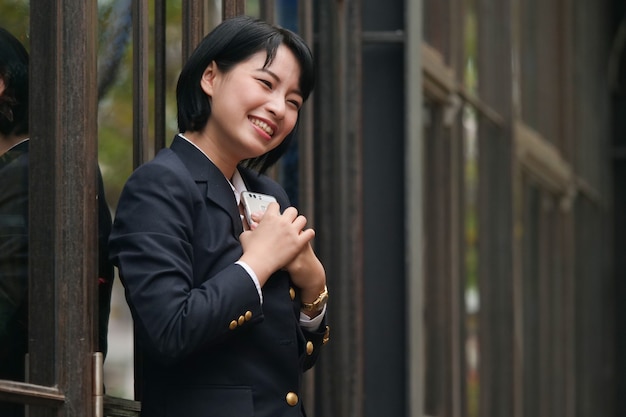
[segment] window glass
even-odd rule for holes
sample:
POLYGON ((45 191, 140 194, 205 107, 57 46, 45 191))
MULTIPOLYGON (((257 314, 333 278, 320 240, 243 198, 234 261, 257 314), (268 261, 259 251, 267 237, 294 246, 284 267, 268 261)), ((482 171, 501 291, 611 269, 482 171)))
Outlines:
MULTIPOLYGON (((28 62, 20 52, 24 50, 29 51, 28 22, 29 10, 27 5, 7 6, 4 2, 0 7, 0 13, 3 17, 2 27, 9 33, 2 35, 2 54, 0 58, 0 79, 6 80, 6 90, 0 92, 0 120, 2 127, 0 134, 0 379, 25 381, 25 363, 28 344, 28 178, 29 147, 27 126, 25 131, 15 135, 11 133, 20 128, 19 114, 27 114, 28 108, 22 110, 17 101, 21 100, 20 94, 28 95, 28 62), (13 71, 26 70, 22 77, 13 71)), ((0 404, 0 415, 9 414, 7 406, 0 404)))

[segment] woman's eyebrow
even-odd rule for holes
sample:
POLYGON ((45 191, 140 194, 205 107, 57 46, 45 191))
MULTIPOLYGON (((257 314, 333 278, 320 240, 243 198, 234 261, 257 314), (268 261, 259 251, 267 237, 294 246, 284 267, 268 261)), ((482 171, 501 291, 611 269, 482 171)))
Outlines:
POLYGON ((272 71, 267 68, 260 68, 256 71, 267 73, 268 74, 278 82, 282 81, 281 80, 279 76, 272 71))

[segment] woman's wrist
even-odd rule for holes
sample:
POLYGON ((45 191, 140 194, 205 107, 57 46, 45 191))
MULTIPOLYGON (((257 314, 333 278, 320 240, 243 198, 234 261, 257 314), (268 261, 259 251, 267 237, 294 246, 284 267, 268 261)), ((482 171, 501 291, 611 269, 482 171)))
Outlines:
POLYGON ((325 283, 320 284, 322 285, 317 285, 313 287, 305 289, 301 289, 301 300, 303 304, 308 304, 312 303, 319 298, 321 294, 325 291, 327 292, 327 288, 325 283))
POLYGON ((299 271, 301 275, 292 275, 292 278, 295 284, 299 286, 301 291, 301 299, 303 303, 313 303, 326 289, 326 274, 321 262, 317 261, 308 268, 299 271))
POLYGON ((306 294, 303 293, 302 298, 301 311, 303 313, 311 318, 313 318, 320 314, 324 309, 327 303, 329 295, 326 285, 324 285, 323 289, 319 292, 315 298, 310 301, 306 294))

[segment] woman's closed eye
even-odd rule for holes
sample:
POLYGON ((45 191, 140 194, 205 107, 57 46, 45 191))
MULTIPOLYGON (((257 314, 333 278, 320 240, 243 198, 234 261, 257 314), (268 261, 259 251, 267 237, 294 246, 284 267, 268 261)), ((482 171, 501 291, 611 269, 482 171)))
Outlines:
POLYGON ((301 103, 299 100, 291 99, 286 101, 291 105, 297 110, 299 110, 302 104, 301 103))
MULTIPOLYGON (((274 91, 274 85, 272 81, 265 78, 256 78, 256 80, 270 90, 274 91)), ((286 99, 287 103, 297 110, 301 108, 302 104, 302 100, 295 98, 293 99, 286 99)))
POLYGON ((258 78, 257 80, 268 88, 271 89, 273 88, 273 83, 270 81, 266 79, 258 78))

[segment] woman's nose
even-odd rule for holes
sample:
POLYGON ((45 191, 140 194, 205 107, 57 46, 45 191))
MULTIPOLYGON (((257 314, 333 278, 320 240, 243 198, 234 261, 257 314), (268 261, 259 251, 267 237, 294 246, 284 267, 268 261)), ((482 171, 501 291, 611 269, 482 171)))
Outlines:
POLYGON ((273 94, 267 104, 267 109, 279 119, 283 118, 285 114, 286 103, 285 102, 285 98, 277 94, 273 94))

